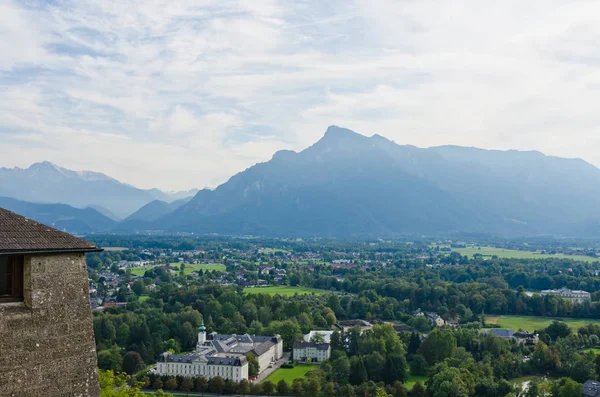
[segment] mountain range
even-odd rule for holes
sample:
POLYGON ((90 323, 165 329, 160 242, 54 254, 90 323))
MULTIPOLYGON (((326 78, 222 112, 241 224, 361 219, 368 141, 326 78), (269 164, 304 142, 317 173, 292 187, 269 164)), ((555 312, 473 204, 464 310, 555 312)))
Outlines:
MULTIPOLYGON (((183 232, 280 236, 365 237, 390 237, 408 234, 446 235, 461 232, 473 232, 512 236, 533 235, 600 236, 600 224, 597 213, 600 208, 600 169, 582 160, 558 158, 533 151, 503 151, 451 146, 424 148, 397 144, 379 135, 369 137, 332 125, 318 142, 301 152, 279 151, 269 161, 257 164, 234 176, 214 190, 202 190, 186 200, 149 200, 138 206, 139 210, 120 223, 103 223, 91 229, 122 232, 142 232, 148 230, 161 230, 165 232, 183 232)), ((128 203, 127 212, 142 200, 135 195, 152 193, 122 184, 101 174, 79 173, 86 183, 111 183, 111 189, 121 188, 129 194, 121 197, 112 189, 110 199, 93 203, 119 215, 126 212, 118 203, 128 203)), ((24 182, 33 192, 31 197, 44 197, 44 201, 56 200, 59 194, 48 185, 36 186, 40 178, 24 182)), ((90 205, 89 197, 70 189, 71 203, 90 205)), ((0 187, 0 195, 14 197, 10 193, 0 187)), ((57 167, 42 163, 38 168, 57 167)))
POLYGON ((186 192, 164 192, 158 189, 143 190, 121 182, 104 174, 88 171, 74 171, 66 169, 49 162, 40 162, 32 165, 28 168, 0 168, 0 197, 8 197, 28 202, 49 204, 56 203, 66 204, 78 208, 93 208, 116 221, 125 218, 144 205, 154 200, 169 202, 196 195, 197 189, 186 192))

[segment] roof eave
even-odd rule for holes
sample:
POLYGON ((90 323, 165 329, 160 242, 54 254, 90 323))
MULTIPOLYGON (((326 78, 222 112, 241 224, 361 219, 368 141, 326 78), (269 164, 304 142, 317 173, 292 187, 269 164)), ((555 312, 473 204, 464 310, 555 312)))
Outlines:
POLYGON ((105 251, 101 248, 92 247, 88 248, 82 248, 60 249, 51 249, 29 250, 26 249, 22 250, 10 250, 0 251, 0 256, 15 255, 32 255, 51 254, 74 253, 85 253, 100 252, 105 251))

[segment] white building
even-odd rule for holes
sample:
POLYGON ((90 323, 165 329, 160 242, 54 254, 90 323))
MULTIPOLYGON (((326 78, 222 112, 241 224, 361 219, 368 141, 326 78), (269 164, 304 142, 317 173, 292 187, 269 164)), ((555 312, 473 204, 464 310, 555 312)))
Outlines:
POLYGON ((562 288, 557 290, 542 290, 540 295, 555 295, 575 303, 581 303, 587 300, 591 300, 591 295, 589 292, 580 290, 571 290, 566 288, 562 288))
POLYGON ((310 331, 308 334, 304 335, 303 340, 306 342, 311 342, 316 335, 321 335, 323 339, 323 342, 330 343, 331 341, 331 335, 332 335, 334 331, 329 331, 319 330, 317 331, 310 331))
POLYGON ((250 352, 256 357, 259 364, 259 372, 264 371, 271 363, 280 359, 283 354, 283 344, 280 336, 225 335, 213 333, 206 335, 206 329, 203 324, 199 327, 197 348, 194 352, 183 355, 175 355, 168 352, 162 354, 157 366, 157 374, 171 376, 198 377, 205 377, 209 378, 219 376, 225 379, 231 379, 237 382, 248 378, 248 363, 245 355, 250 352))
POLYGON ((293 358, 296 362, 300 361, 321 362, 330 358, 331 352, 331 348, 329 343, 301 342, 294 342, 293 347, 293 358))

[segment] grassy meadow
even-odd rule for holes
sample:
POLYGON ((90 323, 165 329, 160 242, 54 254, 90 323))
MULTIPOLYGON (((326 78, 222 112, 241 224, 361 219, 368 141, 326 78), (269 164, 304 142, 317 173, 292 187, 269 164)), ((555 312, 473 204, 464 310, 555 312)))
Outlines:
POLYGON ((486 323, 491 324, 496 324, 503 328, 515 330, 516 331, 522 329, 531 332, 537 329, 539 330, 545 328, 555 320, 563 321, 568 324, 568 326, 575 330, 591 323, 596 324, 600 324, 600 320, 592 319, 555 318, 524 316, 517 316, 504 315, 500 316, 486 316, 486 323))
POLYGON ((285 380, 290 386, 295 378, 303 378, 308 371, 319 369, 319 365, 313 364, 298 364, 293 368, 280 368, 276 370, 263 381, 263 382, 268 380, 276 384, 281 380, 285 380))
POLYGON ((599 259, 581 255, 548 254, 543 254, 535 252, 527 251, 505 249, 503 248, 470 246, 466 248, 454 248, 451 250, 462 255, 472 258, 474 254, 480 254, 484 257, 489 257, 496 256, 500 258, 532 259, 558 258, 565 259, 569 259, 587 262, 597 262, 599 259))
MULTIPOLYGON (((184 274, 188 275, 195 271, 201 270, 206 271, 218 271, 222 272, 226 270, 226 266, 221 264, 191 264, 185 263, 184 274)), ((146 271, 151 269, 155 266, 143 266, 145 267, 132 268, 131 273, 138 276, 143 276, 146 271)), ((180 263, 173 263, 169 265, 179 270, 180 263)))

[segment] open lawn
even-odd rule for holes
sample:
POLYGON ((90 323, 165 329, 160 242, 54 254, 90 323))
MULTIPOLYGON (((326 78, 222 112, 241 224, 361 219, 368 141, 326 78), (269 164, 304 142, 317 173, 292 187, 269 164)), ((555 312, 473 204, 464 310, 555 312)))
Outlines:
POLYGON ((298 364, 293 368, 280 368, 276 370, 262 382, 268 380, 276 384, 281 380, 285 380, 288 384, 292 384, 294 379, 304 377, 307 372, 314 370, 319 369, 319 365, 313 364, 298 364))
POLYGON ((406 388, 410 391, 418 381, 419 381, 424 384, 427 379, 428 379, 427 376, 422 376, 410 375, 408 379, 404 384, 406 388))
POLYGON ((301 287, 279 286, 270 286, 268 287, 264 287, 244 288, 244 292, 251 294, 256 294, 261 293, 271 295, 292 296, 296 294, 296 293, 301 295, 306 294, 310 294, 323 295, 329 291, 324 290, 309 288, 301 287))
POLYGON ((516 331, 522 329, 531 332, 545 328, 555 320, 565 321, 572 329, 578 329, 591 323, 600 324, 600 320, 592 319, 555 318, 524 316, 486 316, 486 323, 491 324, 497 324, 503 328, 515 330, 516 331))
POLYGON ((485 257, 489 257, 496 256, 500 258, 534 259, 557 258, 577 260, 587 262, 594 262, 599 261, 599 259, 581 255, 569 255, 569 256, 561 254, 544 254, 528 251, 512 250, 500 248, 481 246, 483 247, 475 246, 470 246, 466 248, 453 248, 452 251, 457 252, 464 256, 473 257, 474 254, 480 254, 485 257))
MULTIPOLYGON (((185 264, 184 274, 188 275, 195 271, 201 270, 206 271, 211 271, 215 270, 217 271, 224 272, 226 268, 225 265, 219 264, 185 264)), ((151 269, 155 266, 145 266, 143 267, 132 268, 131 271, 132 275, 143 276, 146 271, 151 269)), ((173 263, 169 265, 179 270, 180 263, 173 263)))
MULTIPOLYGON (((213 271, 223 272, 226 270, 226 266, 221 264, 185 264, 184 274, 188 275, 195 271, 201 270, 205 272, 208 271, 212 272, 213 271)), ((179 268, 180 264, 178 263, 172 263, 171 266, 179 268)))
POLYGON ((585 353, 590 352, 591 352, 595 354, 595 355, 599 355, 600 353, 600 348, 589 348, 582 351, 585 353))
POLYGON ((149 299, 150 297, 147 295, 143 295, 139 296, 138 300, 140 303, 145 301, 149 299))

